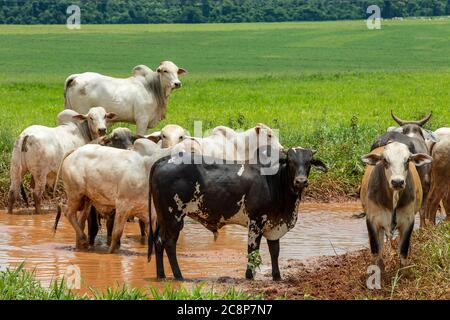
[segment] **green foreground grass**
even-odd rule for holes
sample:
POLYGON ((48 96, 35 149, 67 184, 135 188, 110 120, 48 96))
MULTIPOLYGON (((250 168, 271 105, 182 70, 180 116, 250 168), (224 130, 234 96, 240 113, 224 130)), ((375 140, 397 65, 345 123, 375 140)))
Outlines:
POLYGON ((262 294, 250 295, 231 287, 225 290, 217 291, 212 288, 206 289, 203 284, 196 285, 191 289, 187 289, 183 286, 175 287, 168 282, 162 290, 152 286, 146 289, 142 288, 134 288, 124 285, 104 290, 100 290, 93 288, 89 288, 89 293, 81 294, 74 290, 69 290, 64 279, 53 281, 48 288, 42 286, 36 277, 35 273, 27 270, 24 264, 22 264, 16 268, 8 268, 4 271, 0 271, 0 300, 108 300, 215 300, 259 300, 263 298, 262 294))
POLYGON ((393 123, 389 115, 391 108, 402 118, 413 119, 422 117, 431 110, 435 113, 427 128, 447 127, 450 122, 450 18, 430 21, 413 20, 384 22, 381 30, 367 30, 364 21, 353 21, 302 23, 181 25, 144 25, 84 26, 78 31, 69 31, 63 26, 0 26, 0 107, 2 118, 0 129, 0 196, 8 188, 10 154, 15 138, 24 128, 32 124, 54 125, 56 114, 63 109, 63 81, 70 74, 85 71, 94 71, 127 78, 133 66, 143 63, 155 68, 161 60, 171 60, 190 71, 183 79, 183 88, 175 92, 170 99, 167 117, 155 130, 169 123, 176 123, 192 131, 195 120, 202 121, 205 130, 218 125, 227 125, 237 129, 252 127, 259 121, 279 130, 282 144, 288 147, 301 146, 314 148, 331 169, 327 175, 313 174, 310 191, 319 199, 328 199, 336 196, 351 195, 356 191, 363 169, 360 156, 367 152, 373 139, 393 123))

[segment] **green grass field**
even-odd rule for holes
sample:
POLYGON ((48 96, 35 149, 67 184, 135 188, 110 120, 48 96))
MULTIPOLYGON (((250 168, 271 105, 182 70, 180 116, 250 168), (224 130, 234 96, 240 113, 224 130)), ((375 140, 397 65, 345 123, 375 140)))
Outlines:
POLYGON ((157 128, 169 123, 176 123, 192 130, 194 120, 202 120, 204 130, 221 124, 237 128, 249 128, 259 121, 280 130, 281 141, 286 146, 303 146, 318 149, 318 156, 326 161, 331 170, 327 175, 314 174, 311 189, 318 199, 355 193, 363 168, 360 158, 367 151, 372 140, 389 126, 394 124, 389 115, 391 108, 402 118, 412 119, 421 117, 431 110, 435 113, 427 128, 450 126, 450 19, 441 18, 430 20, 383 21, 382 30, 368 30, 364 21, 257 24, 165 25, 82 25, 82 29, 71 31, 62 26, 0 26, 0 107, 2 119, 0 127, 0 190, 5 191, 9 183, 9 157, 14 140, 22 129, 32 124, 54 125, 56 114, 63 109, 63 81, 70 73, 93 71, 126 78, 136 64, 145 64, 155 69, 161 60, 171 60, 190 71, 183 79, 183 88, 172 94, 166 119, 157 128))

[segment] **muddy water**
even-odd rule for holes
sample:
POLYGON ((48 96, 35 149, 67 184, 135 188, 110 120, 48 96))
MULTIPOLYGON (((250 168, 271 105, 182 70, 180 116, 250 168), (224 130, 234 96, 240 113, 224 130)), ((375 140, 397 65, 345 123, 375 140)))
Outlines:
MULTIPOLYGON (((78 252, 74 250, 75 235, 67 220, 61 220, 57 233, 53 236, 52 227, 55 214, 31 215, 9 215, 0 210, 0 269, 26 261, 27 269, 35 269, 38 278, 46 285, 53 279, 62 277, 70 265, 74 264, 80 268, 83 287, 103 288, 125 283, 133 286, 144 287, 151 285, 162 286, 161 282, 156 282, 154 261, 147 263, 146 246, 139 243, 139 229, 137 223, 127 223, 119 253, 111 255, 106 253, 106 232, 103 227, 99 234, 95 248, 88 252, 78 252)), ((339 254, 368 246, 365 219, 353 219, 352 214, 362 212, 358 203, 347 203, 345 204, 302 204, 299 211, 299 219, 294 229, 281 239, 280 259, 302 259, 314 256, 339 254)), ((214 241, 212 233, 190 219, 186 219, 185 227, 179 240, 177 250, 180 265, 185 278, 200 280, 215 280, 221 277, 243 277, 246 265, 246 252, 247 234, 245 228, 238 226, 227 226, 220 230, 218 240, 214 241)), ((270 257, 264 239, 261 246, 263 266, 258 276, 270 270, 270 257)), ((170 268, 166 259, 166 274, 171 276, 170 268)))

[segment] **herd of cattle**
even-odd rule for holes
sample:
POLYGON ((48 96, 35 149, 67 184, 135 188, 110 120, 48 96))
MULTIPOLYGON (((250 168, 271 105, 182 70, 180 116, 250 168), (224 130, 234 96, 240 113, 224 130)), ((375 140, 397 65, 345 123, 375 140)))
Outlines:
MULTIPOLYGON (((155 248, 157 278, 164 278, 163 254, 165 249, 175 278, 182 278, 176 255, 176 244, 186 216, 193 218, 217 236, 220 228, 227 224, 238 224, 248 228, 248 254, 258 250, 262 237, 266 238, 271 258, 273 280, 281 279, 278 263, 280 246, 279 239, 296 225, 299 204, 303 190, 307 187, 311 168, 326 172, 328 167, 320 160, 315 158, 315 151, 301 147, 284 149, 271 128, 261 123, 241 133, 224 126, 215 127, 207 137, 193 137, 183 128, 177 125, 167 125, 160 131, 147 135, 147 129, 155 127, 165 117, 169 95, 173 90, 181 87, 179 76, 188 72, 169 61, 163 61, 155 72, 143 65, 136 66, 128 79, 118 79, 90 72, 68 76, 64 88, 65 110, 58 114, 56 127, 30 126, 21 133, 14 146, 11 163, 11 183, 8 202, 8 212, 12 214, 15 202, 21 194, 28 206, 28 200, 22 182, 25 173, 31 173, 35 212, 41 214, 43 193, 47 186, 55 190, 59 179, 63 181, 67 201, 59 203, 55 229, 62 211, 76 232, 76 249, 84 249, 94 244, 101 218, 106 219, 109 253, 115 252, 120 245, 120 239, 127 220, 134 217, 139 219, 143 242, 148 236, 148 260, 155 248), (116 128, 108 135, 107 128, 112 122, 127 122, 136 124, 136 135, 126 128, 116 128), (262 174, 267 168, 276 168, 270 174, 262 174), (88 226, 88 235, 84 234, 86 222, 88 226)), ((382 247, 386 236, 391 239, 395 230, 399 229, 401 265, 405 265, 416 212, 420 214, 420 223, 433 222, 440 203, 450 215, 450 128, 442 128, 434 132, 422 128, 431 117, 431 113, 420 121, 404 121, 391 114, 400 127, 392 127, 373 144, 371 152, 361 158, 367 165, 361 186, 360 195, 366 217, 371 250, 377 263, 382 266, 382 247)), ((253 271, 247 266, 246 277, 253 278, 253 271)))

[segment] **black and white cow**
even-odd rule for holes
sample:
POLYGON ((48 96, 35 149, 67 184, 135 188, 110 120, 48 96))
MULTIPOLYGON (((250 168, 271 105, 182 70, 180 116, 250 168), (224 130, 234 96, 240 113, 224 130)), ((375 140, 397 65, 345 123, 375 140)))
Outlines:
MULTIPOLYGON (((172 158, 163 158, 156 162, 151 171, 150 180, 150 194, 149 201, 153 200, 157 215, 157 226, 155 232, 150 228, 149 236, 148 259, 150 260, 153 248, 155 245, 157 273, 157 278, 165 278, 163 263, 163 251, 166 250, 175 279, 183 279, 176 257, 176 244, 183 225, 183 219, 186 215, 198 221, 208 229, 214 231, 227 224, 237 224, 248 228, 248 254, 259 249, 262 236, 266 237, 271 257, 273 280, 281 280, 278 263, 279 247, 279 239, 295 226, 297 219, 297 211, 302 192, 307 185, 311 166, 325 172, 327 168, 323 162, 313 158, 315 151, 301 148, 293 148, 286 151, 280 151, 280 156, 275 165, 280 165, 273 175, 262 175, 261 170, 264 166, 260 160, 257 165, 245 162, 230 164, 214 164, 211 159, 200 161, 191 153, 191 162, 179 164, 172 158)), ((246 279, 253 279, 253 273, 247 266, 246 279)))

